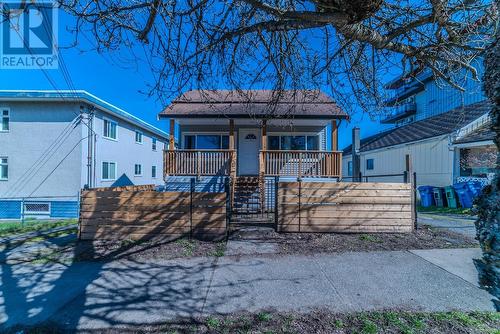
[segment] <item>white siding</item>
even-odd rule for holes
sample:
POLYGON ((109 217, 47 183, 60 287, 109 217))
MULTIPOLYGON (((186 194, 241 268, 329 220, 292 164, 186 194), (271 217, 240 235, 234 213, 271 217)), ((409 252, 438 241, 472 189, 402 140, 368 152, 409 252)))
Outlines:
POLYGON ((124 175, 130 179, 134 185, 151 184, 163 184, 163 158, 164 140, 132 124, 103 113, 97 113, 94 122, 94 129, 97 134, 96 151, 96 172, 95 185, 98 187, 103 187, 111 185, 115 180, 102 180, 102 161, 116 162, 117 166, 116 180, 117 179, 124 175), (117 123, 117 140, 111 140, 103 137, 104 125, 103 117, 111 120, 117 123), (142 176, 134 176, 134 170, 135 164, 142 164, 142 176), (135 133, 136 129, 142 133, 142 144, 136 143, 135 138, 135 133), (152 138, 157 138, 157 147, 156 151, 152 151, 152 138), (157 173, 156 178, 152 178, 152 165, 156 166, 157 173))
MULTIPOLYGON (((361 152, 361 171, 363 176, 391 174, 402 174, 405 168, 405 158, 406 154, 410 154, 413 169, 417 174, 417 185, 424 185, 446 186, 452 184, 453 158, 453 151, 449 149, 449 144, 448 135, 418 142, 395 146, 367 152, 361 152), (374 159, 374 170, 366 170, 366 160, 371 158, 374 159)), ((378 178, 372 177, 369 181, 393 182, 402 181, 402 177, 392 177, 378 178)), ((347 163, 352 159, 350 155, 343 158, 343 176, 347 178, 347 163)))

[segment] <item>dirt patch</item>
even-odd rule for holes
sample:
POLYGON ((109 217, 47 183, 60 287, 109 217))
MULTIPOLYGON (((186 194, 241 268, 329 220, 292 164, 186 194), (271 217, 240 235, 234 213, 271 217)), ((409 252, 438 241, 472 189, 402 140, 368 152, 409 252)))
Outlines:
MULTIPOLYGON (((391 311, 342 314, 335 313, 324 310, 319 310, 305 314, 265 311, 257 313, 247 313, 195 319, 187 319, 161 325, 96 330, 88 332, 109 333, 267 333, 315 333, 319 334, 334 333, 360 333, 364 334, 387 333, 468 333, 472 334, 497 333, 500 326, 500 317, 498 313, 488 312, 474 312, 470 313, 458 312, 446 312, 428 313, 391 311)), ((12 333, 24 330, 40 333, 62 333, 67 331, 54 324, 46 324, 33 327, 12 329, 12 333)))
POLYGON ((429 226, 422 225, 415 231, 411 233, 393 233, 339 234, 317 234, 305 233, 283 234, 277 234, 272 238, 279 244, 280 254, 306 254, 332 252, 336 253, 362 251, 381 251, 419 249, 463 248, 478 247, 477 241, 471 238, 461 234, 445 230, 434 229, 429 226))
POLYGON ((134 241, 130 240, 118 241, 79 241, 74 249, 74 259, 77 261, 108 260, 120 258, 125 258, 133 260, 151 259, 151 258, 163 260, 178 258, 224 256, 226 242, 210 242, 184 238, 172 241, 155 238, 146 241, 134 241))

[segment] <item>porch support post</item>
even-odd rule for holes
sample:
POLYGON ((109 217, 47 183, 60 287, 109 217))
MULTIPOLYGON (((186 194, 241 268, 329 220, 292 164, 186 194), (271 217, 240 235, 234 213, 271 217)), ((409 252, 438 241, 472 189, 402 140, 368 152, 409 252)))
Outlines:
POLYGON ((230 150, 234 150, 235 146, 234 129, 234 121, 235 120, 231 119, 229 121, 229 148, 230 150))
POLYGON ((229 172, 231 179, 231 184, 232 188, 231 195, 231 201, 233 200, 234 188, 236 176, 236 168, 237 156, 235 148, 234 127, 234 120, 230 118, 229 123, 229 136, 230 164, 230 168, 229 172))
POLYGON ((174 119, 170 119, 169 139, 169 150, 172 151, 175 149, 175 121, 174 119))
POLYGON ((331 144, 332 150, 333 151, 337 151, 338 149, 338 129, 337 122, 336 120, 332 120, 331 125, 331 140, 332 146, 331 144))
POLYGON ((263 119, 262 122, 261 148, 259 159, 259 177, 260 197, 261 209, 263 213, 266 206, 265 200, 266 202, 265 193, 265 162, 266 164, 265 156, 265 152, 267 149, 267 120, 263 119))

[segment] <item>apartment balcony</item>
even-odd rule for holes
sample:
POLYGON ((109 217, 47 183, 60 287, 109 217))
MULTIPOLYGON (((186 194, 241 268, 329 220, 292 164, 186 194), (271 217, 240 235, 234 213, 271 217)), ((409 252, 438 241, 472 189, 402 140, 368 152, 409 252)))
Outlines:
POLYGON ((416 114, 417 110, 417 108, 416 103, 412 102, 408 103, 406 103, 390 108, 394 111, 393 112, 382 120, 381 121, 382 124, 388 124, 393 123, 397 121, 412 115, 416 114))

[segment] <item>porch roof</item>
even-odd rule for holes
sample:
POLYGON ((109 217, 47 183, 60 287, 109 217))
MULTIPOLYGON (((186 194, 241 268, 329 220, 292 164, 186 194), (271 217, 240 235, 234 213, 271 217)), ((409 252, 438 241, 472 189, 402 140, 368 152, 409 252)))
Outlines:
POLYGON ((318 90, 289 90, 283 91, 261 90, 240 90, 236 91, 226 90, 193 90, 184 93, 159 114, 159 118, 264 118, 268 119, 277 118, 316 119, 347 119, 348 115, 337 106, 331 97, 318 90))

